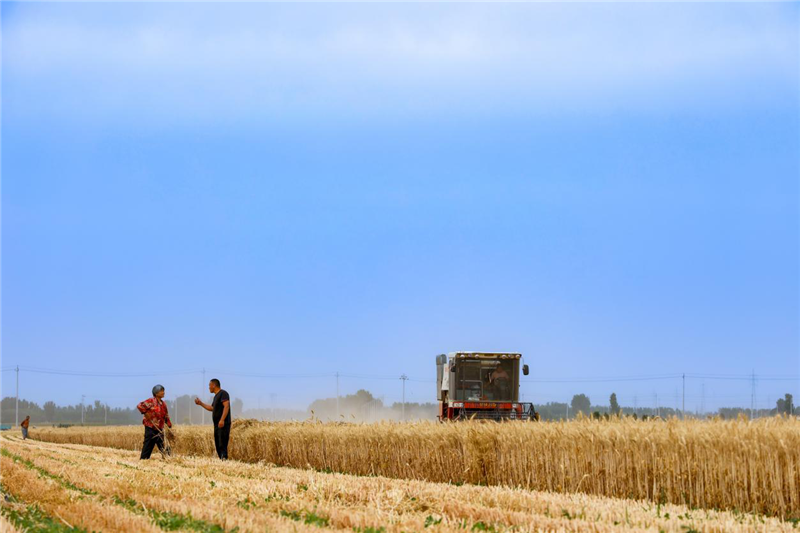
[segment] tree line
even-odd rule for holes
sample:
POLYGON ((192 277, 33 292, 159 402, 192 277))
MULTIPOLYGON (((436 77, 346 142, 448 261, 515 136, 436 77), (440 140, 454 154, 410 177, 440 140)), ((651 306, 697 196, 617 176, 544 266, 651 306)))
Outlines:
MULTIPOLYGON (((41 405, 20 398, 19 405, 19 415, 20 421, 28 415, 36 423, 75 425, 83 423, 87 425, 118 425, 141 424, 142 416, 134 406, 125 408, 113 407, 98 400, 91 403, 60 406, 49 400, 41 405)), ((171 419, 176 423, 187 424, 201 424, 203 420, 203 412, 194 403, 194 396, 184 395, 174 400, 166 400, 171 419)), ((0 403, 0 417, 4 425, 15 423, 15 397, 4 397, 0 403)), ((243 403, 241 399, 234 398, 231 403, 231 416, 240 417, 243 411, 243 403)), ((205 423, 211 424, 210 413, 205 413, 205 423)))
MULTIPOLYGON (((236 418, 254 418, 264 420, 303 420, 311 417, 325 421, 371 422, 382 420, 406 420, 435 419, 438 411, 438 403, 395 402, 388 404, 368 391, 361 388, 356 393, 332 398, 314 400, 305 411, 298 409, 273 408, 244 410, 242 399, 234 398, 231 404, 231 414, 236 418)), ((111 407, 97 400, 92 403, 60 406, 49 400, 42 405, 22 399, 19 403, 20 420, 29 415, 35 423, 63 424, 110 425, 141 424, 142 416, 134 406, 126 408, 111 407)), ((579 414, 596 417, 613 416, 660 417, 665 418, 682 415, 679 409, 668 407, 640 407, 620 406, 615 393, 611 393, 608 405, 594 405, 586 394, 575 394, 570 402, 552 402, 534 406, 543 420, 555 420, 575 417, 579 414)), ((181 424, 211 424, 211 416, 195 406, 194 396, 184 395, 167 402, 173 422, 181 424)), ((776 408, 755 410, 752 415, 758 417, 799 414, 792 395, 788 393, 776 401, 776 408)), ((15 420, 15 397, 5 397, 0 404, 0 416, 3 424, 13 424, 15 420)), ((751 415, 749 408, 733 407, 723 407, 713 413, 724 418, 735 418, 740 414, 751 415)))
MULTIPOLYGON (((681 416, 681 410, 669 407, 624 407, 619 404, 616 394, 612 393, 609 398, 609 405, 592 405, 590 398, 584 394, 575 394, 570 403, 553 402, 535 406, 542 419, 549 420, 572 418, 580 413, 585 416, 618 416, 657 417, 666 418, 676 416, 681 416)), ((794 404, 792 394, 786 393, 784 397, 777 400, 775 409, 757 409, 752 412, 753 417, 761 417, 781 415, 787 415, 791 416, 800 414, 794 404)), ((717 415, 726 418, 735 418, 741 414, 751 416, 750 408, 734 407, 723 407, 714 412, 705 414, 717 415)))
MULTIPOLYGON (((404 413, 407 420, 432 419, 436 417, 438 406, 434 403, 395 402, 387 404, 364 389, 352 394, 341 396, 337 405, 336 397, 314 400, 306 410, 278 408, 262 408, 245 410, 242 399, 234 398, 231 404, 231 413, 234 418, 252 418, 264 420, 303 420, 311 417, 325 421, 350 421, 367 422, 390 419, 401 420, 404 413)), ((22 399, 19 403, 20 421, 29 414, 34 423, 75 425, 83 423, 87 425, 122 425, 141 424, 142 416, 134 406, 126 408, 113 408, 97 400, 93 403, 59 406, 50 400, 42 405, 22 399)), ((185 395, 173 400, 166 400, 172 422, 183 424, 202 424, 204 412, 194 404, 194 396, 185 395)), ((5 397, 0 405, 0 414, 3 425, 13 424, 15 420, 15 397, 5 397)), ((206 424, 211 424, 211 415, 206 413, 204 419, 206 424)))

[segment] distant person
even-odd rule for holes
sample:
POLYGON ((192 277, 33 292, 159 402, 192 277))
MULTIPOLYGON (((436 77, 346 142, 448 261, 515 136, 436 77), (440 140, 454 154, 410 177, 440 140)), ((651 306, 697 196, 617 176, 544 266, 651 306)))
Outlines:
POLYGON ((157 446, 162 454, 166 453, 164 442, 164 427, 165 423, 170 429, 172 426, 169 416, 167 406, 163 399, 165 394, 165 390, 163 386, 159 384, 154 386, 152 390, 153 396, 145 400, 138 404, 137 408, 143 416, 143 424, 145 427, 145 431, 143 447, 141 452, 140 459, 149 459, 154 447, 157 446))
POLYGON ((26 440, 28 437, 28 432, 30 421, 30 416, 26 416, 26 418, 22 421, 20 425, 21 427, 23 440, 26 440))
POLYGON ((196 397, 194 402, 207 410, 212 412, 212 419, 214 426, 214 438, 216 451, 220 459, 227 460, 228 456, 228 444, 231 426, 230 397, 227 391, 221 389, 220 382, 218 379, 211 379, 209 383, 209 391, 215 395, 211 405, 206 404, 196 397))

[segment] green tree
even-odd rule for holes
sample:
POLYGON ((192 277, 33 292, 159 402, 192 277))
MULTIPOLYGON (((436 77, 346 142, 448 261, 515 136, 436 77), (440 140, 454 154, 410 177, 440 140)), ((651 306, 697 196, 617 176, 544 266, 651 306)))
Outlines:
POLYGON ((43 408, 45 415, 46 420, 51 423, 55 422, 56 405, 53 401, 49 401, 44 404, 43 408))
POLYGON ((615 415, 619 415, 621 409, 617 399, 616 393, 612 393, 610 397, 610 409, 612 414, 615 415))
POLYGON ((776 403, 776 413, 780 415, 781 414, 787 414, 791 415, 794 411, 793 401, 793 397, 791 394, 787 393, 784 398, 779 398, 776 403))
POLYGON ((573 396, 571 404, 571 410, 575 413, 580 412, 587 416, 590 412, 591 404, 589 397, 584 394, 577 394, 573 396))

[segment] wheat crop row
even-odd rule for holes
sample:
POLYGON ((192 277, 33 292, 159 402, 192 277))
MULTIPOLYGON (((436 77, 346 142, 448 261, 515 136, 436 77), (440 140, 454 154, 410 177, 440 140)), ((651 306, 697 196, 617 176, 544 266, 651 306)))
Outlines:
POLYGON ((508 488, 448 484, 328 473, 231 461, 225 463, 203 457, 180 456, 139 461, 136 452, 88 446, 22 441, 5 437, 1 444, 2 488, 8 495, 0 510, 7 516, 12 506, 35 505, 50 519, 89 531, 154 531, 180 529, 214 532, 237 531, 318 531, 322 530, 379 531, 546 531, 797 531, 792 523, 773 518, 723 511, 693 510, 684 506, 574 494, 565 495, 508 488))
MULTIPOLYGON (((556 423, 390 423, 366 425, 349 424, 236 422, 231 435, 231 457, 246 462, 258 462, 367 476, 372 475, 439 482, 516 487, 550 492, 587 494, 685 504, 695 508, 739 510, 787 518, 800 518, 800 420, 775 418, 752 421, 601 421, 585 420, 556 423)), ((52 442, 79 443, 135 450, 141 446, 142 428, 38 429, 34 438, 52 442)), ((214 455, 211 428, 182 426, 174 431, 173 446, 178 453, 205 456, 214 455)))

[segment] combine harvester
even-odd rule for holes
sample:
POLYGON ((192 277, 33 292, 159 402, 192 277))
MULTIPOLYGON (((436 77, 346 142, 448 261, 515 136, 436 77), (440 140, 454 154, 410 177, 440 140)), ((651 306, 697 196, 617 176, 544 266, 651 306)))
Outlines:
MULTIPOLYGON (((480 419, 495 420, 540 420, 532 403, 519 403, 519 386, 520 364, 523 356, 519 353, 453 352, 437 356, 437 398, 439 402, 438 420, 451 420, 480 419)), ((522 375, 529 375, 528 365, 522 365, 522 375)))

